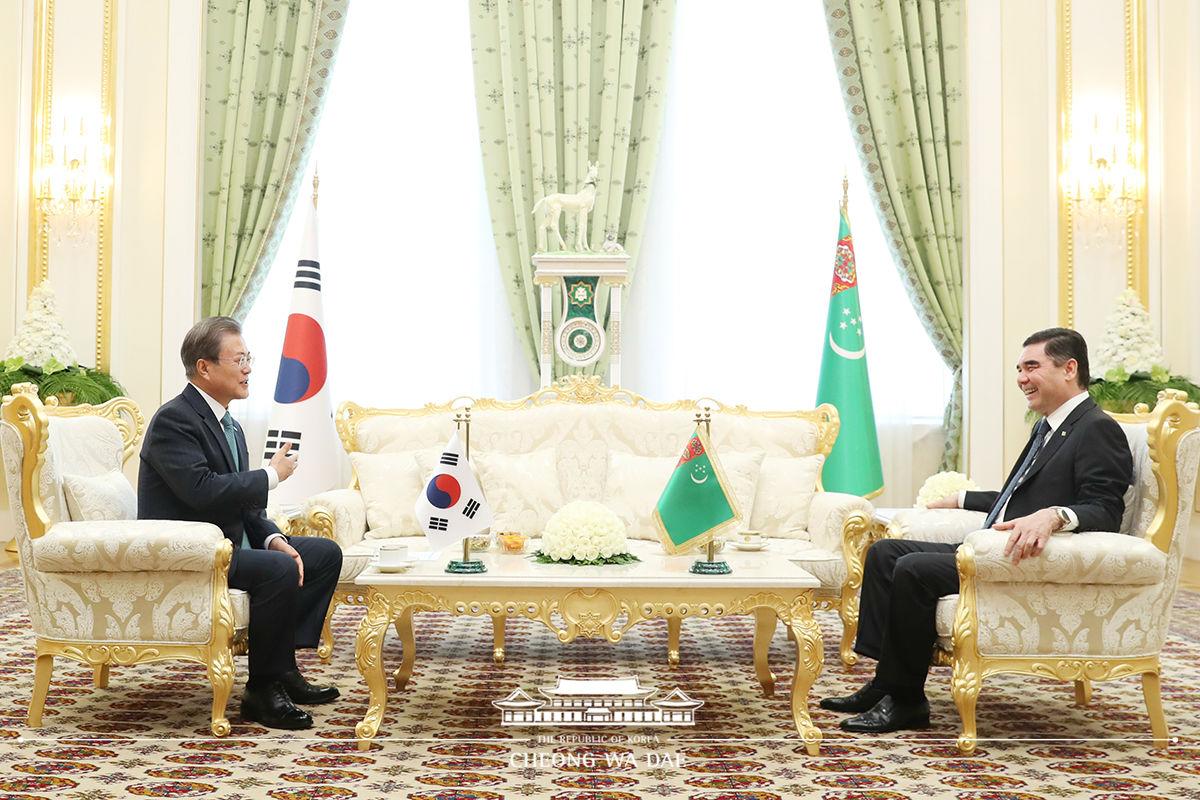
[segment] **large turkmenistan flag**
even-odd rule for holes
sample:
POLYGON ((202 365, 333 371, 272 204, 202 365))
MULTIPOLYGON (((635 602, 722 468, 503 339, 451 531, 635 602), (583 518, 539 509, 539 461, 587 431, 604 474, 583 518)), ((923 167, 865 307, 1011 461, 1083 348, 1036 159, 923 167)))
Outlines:
POLYGON ((740 509, 703 428, 698 426, 686 446, 656 505, 654 517, 664 548, 671 554, 704 545, 725 528, 735 523, 740 514, 740 509))
POLYGON ((869 381, 852 238, 843 205, 835 258, 832 287, 816 403, 830 403, 837 408, 840 419, 840 430, 832 451, 822 468, 823 489, 871 497, 881 492, 884 484, 869 381))

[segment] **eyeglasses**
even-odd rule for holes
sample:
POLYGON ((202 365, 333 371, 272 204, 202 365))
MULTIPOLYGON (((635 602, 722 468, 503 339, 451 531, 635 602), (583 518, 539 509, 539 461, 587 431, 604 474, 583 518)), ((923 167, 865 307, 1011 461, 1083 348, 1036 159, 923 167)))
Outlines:
POLYGON ((224 362, 234 364, 236 364, 239 369, 244 369, 249 366, 252 367, 255 361, 254 356, 249 353, 245 353, 236 359, 224 359, 218 358, 209 360, 220 362, 224 362))

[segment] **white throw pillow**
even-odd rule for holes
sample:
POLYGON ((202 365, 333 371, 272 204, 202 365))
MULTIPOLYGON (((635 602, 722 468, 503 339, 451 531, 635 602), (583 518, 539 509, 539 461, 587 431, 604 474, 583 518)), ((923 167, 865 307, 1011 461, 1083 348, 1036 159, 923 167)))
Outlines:
POLYGON ((99 476, 63 475, 63 487, 69 515, 72 521, 98 521, 133 520, 137 518, 137 504, 136 493, 122 472, 115 469, 99 476))
MULTIPOLYGON (((610 449, 607 477, 603 501, 626 525, 628 538, 657 541, 661 540, 654 519, 654 510, 665 486, 679 460, 678 456, 661 457, 641 456, 610 449)), ((729 484, 729 489, 736 497, 742 513, 734 530, 746 527, 743 521, 751 517, 760 467, 764 456, 759 450, 749 453, 727 453, 718 457, 729 484)))
POLYGON ((422 471, 415 452, 383 453, 355 453, 349 455, 365 504, 368 529, 364 537, 373 539, 400 536, 417 536, 424 534, 414 512, 414 505, 424 486, 422 471))
POLYGON ((478 471, 481 486, 493 513, 495 531, 518 531, 529 537, 539 537, 544 529, 549 517, 565 504, 558 480, 556 447, 547 446, 529 453, 515 454, 492 452, 479 452, 473 455, 471 460, 478 471))
POLYGON ((767 457, 762 461, 753 513, 750 517, 750 528, 762 531, 765 536, 781 538, 808 539, 808 514, 825 457, 822 453, 803 457, 767 457))

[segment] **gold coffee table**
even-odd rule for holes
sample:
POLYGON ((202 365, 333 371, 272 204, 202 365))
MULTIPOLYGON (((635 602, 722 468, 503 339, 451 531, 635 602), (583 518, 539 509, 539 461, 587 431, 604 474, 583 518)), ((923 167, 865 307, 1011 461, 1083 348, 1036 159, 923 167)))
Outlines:
POLYGON ((510 617, 524 617, 542 622, 565 644, 580 636, 619 642, 630 627, 649 618, 668 619, 673 648, 677 653, 679 624, 684 619, 746 614, 755 616, 754 666, 765 696, 773 695, 775 679, 767 664, 768 647, 778 619, 796 643, 796 662, 790 699, 795 726, 810 755, 817 755, 821 737, 808 712, 808 692, 823 667, 822 639, 813 615, 813 591, 820 581, 792 562, 768 551, 723 553, 733 570, 733 574, 709 576, 688 573, 695 556, 667 556, 655 542, 631 542, 631 550, 643 560, 637 564, 588 567, 536 563, 527 557, 494 553, 479 555, 489 571, 474 576, 444 573, 448 552, 435 561, 420 561, 403 573, 381 573, 371 566, 355 580, 367 593, 368 609, 360 624, 355 643, 356 663, 370 690, 369 710, 356 728, 360 749, 367 749, 378 731, 386 709, 387 683, 381 654, 387 628, 394 624, 402 642, 402 662, 393 674, 397 689, 403 689, 411 675, 416 653, 412 615, 417 609, 455 614, 493 617, 498 661, 502 658, 504 621, 510 617))

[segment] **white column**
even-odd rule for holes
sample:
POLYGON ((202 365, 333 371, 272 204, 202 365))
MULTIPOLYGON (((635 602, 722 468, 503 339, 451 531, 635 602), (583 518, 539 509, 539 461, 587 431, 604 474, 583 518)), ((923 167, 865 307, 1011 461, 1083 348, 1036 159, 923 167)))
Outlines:
POLYGON ((552 335, 552 287, 547 283, 541 283, 541 336, 540 359, 540 383, 542 388, 547 388, 551 385, 553 360, 552 335))

